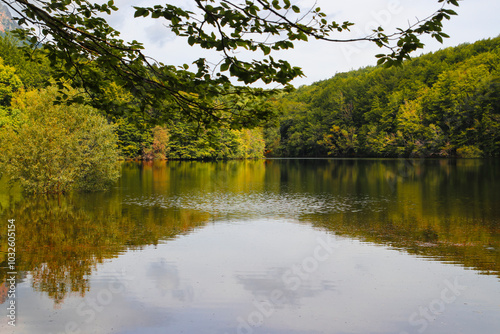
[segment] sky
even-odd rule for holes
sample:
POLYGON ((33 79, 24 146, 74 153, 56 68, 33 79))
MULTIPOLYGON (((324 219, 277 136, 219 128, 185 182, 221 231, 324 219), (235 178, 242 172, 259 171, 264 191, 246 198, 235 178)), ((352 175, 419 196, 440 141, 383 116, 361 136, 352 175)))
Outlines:
MULTIPOLYGON (((409 23, 415 23, 417 19, 423 19, 441 7, 437 0, 319 0, 291 0, 303 10, 319 7, 328 15, 327 20, 341 22, 348 20, 355 23, 350 32, 339 34, 331 37, 343 38, 364 36, 374 27, 382 25, 388 33, 397 27, 406 28, 409 23)), ((217 52, 203 50, 197 47, 190 47, 185 38, 179 38, 169 31, 162 21, 142 18, 133 19, 134 10, 131 6, 139 4, 145 6, 164 3, 158 0, 143 0, 139 2, 131 0, 117 0, 116 5, 121 9, 106 20, 122 33, 122 38, 126 40, 137 40, 145 44, 146 53, 162 63, 175 65, 190 64, 201 56, 214 63, 220 62, 221 56, 217 52)), ((294 49, 275 53, 273 58, 288 60, 292 65, 302 67, 305 76, 294 80, 292 84, 296 87, 327 79, 338 73, 376 64, 375 55, 385 52, 371 42, 339 43, 311 40, 307 42, 296 43, 294 49)), ((444 22, 444 32, 451 36, 441 44, 429 37, 423 39, 425 46, 422 51, 417 51, 414 56, 465 43, 470 43, 482 39, 500 36, 500 20, 497 15, 500 11, 500 0, 462 0, 458 8, 452 8, 459 14, 444 22)), ((194 0, 174 0, 168 2, 186 9, 194 9, 194 0)), ((238 52, 237 56, 243 58, 259 58, 258 54, 245 54, 244 50, 238 52)))

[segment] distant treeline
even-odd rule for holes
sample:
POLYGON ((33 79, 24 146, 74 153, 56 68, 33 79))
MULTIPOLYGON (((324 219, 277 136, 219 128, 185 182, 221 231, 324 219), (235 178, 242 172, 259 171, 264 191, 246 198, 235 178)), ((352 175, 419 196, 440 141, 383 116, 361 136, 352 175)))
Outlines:
POLYGON ((265 130, 267 156, 294 157, 329 156, 418 157, 477 157, 498 156, 500 152, 500 36, 424 55, 406 62, 400 67, 370 67, 346 73, 337 74, 333 78, 300 88, 294 92, 284 96, 276 102, 283 112, 277 124, 268 125, 265 130))

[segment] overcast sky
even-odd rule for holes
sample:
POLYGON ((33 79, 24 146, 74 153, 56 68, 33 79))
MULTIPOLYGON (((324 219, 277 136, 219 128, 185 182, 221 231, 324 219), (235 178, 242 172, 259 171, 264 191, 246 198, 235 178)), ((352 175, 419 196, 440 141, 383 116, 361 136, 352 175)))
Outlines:
MULTIPOLYGON (((338 22, 348 20, 356 24, 348 34, 342 33, 337 37, 363 36, 376 26, 381 25, 389 32, 394 27, 406 28, 411 23, 426 17, 441 7, 437 0, 345 0, 341 1, 323 0, 291 0, 305 10, 318 5, 328 16, 329 21, 334 20, 338 22)), ((165 3, 158 0, 147 0, 139 1, 124 0, 115 2, 121 11, 107 20, 122 33, 122 38, 129 40, 135 39, 145 44, 147 54, 167 64, 180 65, 185 63, 190 64, 199 57, 203 57, 217 63, 221 58, 215 51, 211 52, 188 46, 185 39, 178 38, 166 28, 161 20, 143 19, 133 19, 133 4, 144 6, 165 3)), ((297 43, 294 49, 276 53, 274 57, 288 60, 292 65, 301 67, 306 76, 295 80, 292 84, 299 86, 330 78, 337 73, 375 64, 377 59, 373 56, 384 51, 368 42, 341 44, 313 40, 307 43, 297 43)), ((441 44, 428 38, 424 39, 425 49, 415 55, 482 39, 500 36, 500 0, 462 0, 459 8, 453 8, 459 15, 445 22, 444 31, 452 36, 441 44)), ((167 2, 188 9, 193 9, 194 0, 176 0, 167 2)), ((243 50, 237 57, 245 57, 243 50)), ((257 54, 248 56, 256 58, 257 54)))

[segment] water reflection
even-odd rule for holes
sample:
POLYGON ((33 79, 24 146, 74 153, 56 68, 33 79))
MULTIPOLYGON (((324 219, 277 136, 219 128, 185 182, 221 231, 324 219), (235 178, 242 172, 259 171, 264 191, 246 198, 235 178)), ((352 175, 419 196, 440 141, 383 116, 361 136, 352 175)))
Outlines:
POLYGON ((169 262, 163 258, 158 261, 150 263, 146 271, 146 275, 152 283, 152 286, 162 298, 172 298, 180 302, 185 303, 191 302, 193 299, 193 289, 191 285, 186 286, 180 279, 180 275, 178 267, 174 262, 169 262))
MULTIPOLYGON (((133 214, 122 208, 120 193, 111 194, 99 193, 101 194, 27 198, 13 205, 4 212, 4 217, 16 217, 17 271, 30 273, 32 286, 34 290, 46 293, 56 305, 62 303, 68 295, 78 295, 83 297, 90 288, 88 280, 96 266, 127 251, 140 249, 147 245, 156 245, 161 241, 186 233, 206 222, 209 214, 183 210, 167 215, 161 215, 154 211, 146 213, 145 210, 140 210, 143 215, 133 214)), ((7 253, 2 253, 0 276, 0 282, 5 282, 7 270, 7 253)), ((7 249, 7 239, 2 239, 2 250, 7 249)), ((18 277, 20 283, 24 280, 18 277)), ((0 227, 6 229, 6 225, 0 227)))
MULTIPOLYGON (((355 322, 355 317, 332 301, 337 298, 354 309, 354 303, 369 298, 394 299, 394 305, 405 302, 386 289, 383 296, 371 290, 364 295, 358 292, 350 279, 367 290, 367 280, 379 279, 369 287, 387 287, 398 282, 402 275, 409 281, 419 263, 401 259, 400 254, 408 253, 478 270, 482 274, 500 275, 500 162, 495 160, 296 160, 290 159, 203 163, 187 162, 124 163, 122 179, 111 192, 54 197, 23 197, 17 189, 0 191, 0 230, 5 231, 7 218, 15 218, 17 222, 18 284, 28 284, 33 291, 41 292, 66 314, 65 303, 78 307, 77 299, 99 296, 108 282, 109 266, 127 267, 127 278, 142 285, 131 284, 113 303, 125 314, 133 313, 138 304, 147 306, 127 323, 133 329, 146 319, 161 326, 172 326, 189 316, 210 318, 208 308, 225 314, 225 318, 235 319, 242 314, 231 310, 238 304, 243 315, 251 314, 252 308, 242 311, 247 299, 263 301, 277 291, 283 292, 273 309, 292 313, 306 305, 317 311, 330 308, 355 322), (332 266, 321 275, 312 275, 300 280, 300 286, 293 290, 284 278, 297 259, 303 259, 314 246, 315 238, 326 233, 344 236, 344 250, 336 252, 332 266), (365 252, 351 245, 354 241, 382 245, 396 251, 377 259, 377 248, 370 248, 371 255, 362 254, 355 258, 347 250, 365 252), (384 260, 389 257, 409 270, 403 275, 385 267, 384 260), (307 236, 312 226, 316 237, 307 236)), ((7 264, 6 239, 0 240, 0 303, 5 301, 7 264)), ((339 330, 356 331, 352 328, 339 326, 339 330)))
POLYGON ((297 160, 295 159, 201 164, 176 162, 168 163, 169 179, 177 181, 156 192, 144 192, 139 195, 126 197, 123 202, 130 206, 163 209, 187 209, 207 212, 218 219, 239 219, 257 217, 270 217, 295 218, 325 229, 369 241, 386 244, 424 256, 434 257, 482 270, 486 273, 498 274, 500 270, 500 194, 500 167, 498 161, 492 160, 297 160))
POLYGON ((261 273, 256 273, 238 274, 236 277, 238 282, 245 290, 249 291, 256 300, 269 302, 273 295, 276 294, 276 301, 272 303, 274 308, 282 308, 286 306, 291 307, 300 307, 304 298, 313 298, 328 291, 335 291, 335 283, 328 280, 315 280, 312 276, 302 279, 301 276, 292 276, 289 272, 290 268, 273 268, 261 273), (290 280, 290 284, 287 284, 287 279, 290 280))

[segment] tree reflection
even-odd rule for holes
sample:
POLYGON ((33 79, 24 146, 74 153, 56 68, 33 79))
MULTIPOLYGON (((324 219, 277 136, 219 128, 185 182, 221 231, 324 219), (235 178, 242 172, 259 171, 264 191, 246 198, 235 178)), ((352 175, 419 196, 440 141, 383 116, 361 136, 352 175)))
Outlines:
MULTIPOLYGON (((124 163, 122 179, 115 189, 109 192, 58 197, 22 198, 17 192, 10 195, 0 194, 0 230, 5 231, 8 218, 17 218, 17 270, 30 274, 33 288, 45 293, 59 305, 70 294, 83 296, 90 289, 89 279, 97 265, 130 249, 139 249, 193 230, 209 221, 224 217, 217 213, 218 208, 235 219, 251 216, 273 215, 300 220, 335 233, 389 246, 410 253, 458 264, 500 276, 500 162, 486 160, 267 160, 200 163, 196 162, 174 162, 124 163), (266 206, 265 212, 258 212, 257 205, 266 206), (233 208, 230 203, 239 204, 233 208)), ((5 282, 7 262, 7 239, 0 237, 0 282, 5 282)), ((0 298, 4 298, 5 284, 0 286, 0 298)))
MULTIPOLYGON (((301 174, 291 179, 304 177, 320 179, 314 181, 316 189, 350 199, 351 204, 346 210, 307 215, 301 218, 314 225, 335 232, 371 242, 382 243, 410 253, 454 263, 477 269, 483 273, 500 275, 500 200, 500 165, 498 161, 490 160, 402 160, 332 160, 320 162, 315 177, 299 168, 292 170, 301 174)), ((302 188, 309 187, 310 182, 302 182, 302 188)))
MULTIPOLYGON (((164 213, 161 217, 145 214, 140 219, 136 219, 121 207, 120 196, 95 195, 98 199, 79 196, 39 197, 26 199, 16 204, 8 211, 7 216, 17 217, 16 233, 17 255, 17 271, 30 273, 33 288, 37 291, 45 292, 58 305, 70 294, 75 294, 83 297, 90 288, 89 278, 96 266, 107 259, 113 258, 129 249, 139 249, 147 245, 156 245, 160 240, 164 240, 186 232, 205 223, 208 215, 194 212, 181 211, 171 215, 164 213)), ((0 282, 5 280, 7 257, 2 260, 2 269, 0 273, 0 282)), ((2 241, 2 251, 7 248, 6 242, 2 241)))

